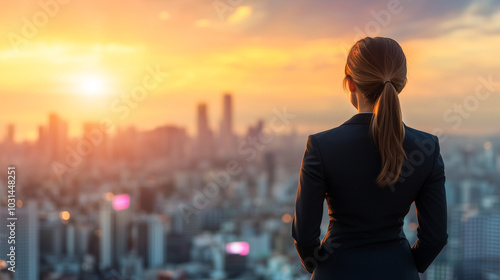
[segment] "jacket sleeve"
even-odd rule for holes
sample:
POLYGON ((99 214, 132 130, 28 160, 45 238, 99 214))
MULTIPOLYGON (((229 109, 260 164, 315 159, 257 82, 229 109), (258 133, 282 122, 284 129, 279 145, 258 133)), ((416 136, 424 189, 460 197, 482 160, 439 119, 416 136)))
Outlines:
POLYGON ((292 224, 292 234, 297 252, 301 260, 302 265, 308 272, 312 273, 316 267, 317 261, 314 256, 318 253, 320 242, 320 226, 322 218, 324 201, 326 194, 326 186, 320 153, 312 136, 309 136, 306 148, 301 165, 299 182, 298 187, 295 204, 295 212, 292 224))
POLYGON ((415 204, 417 212, 417 222, 418 220, 417 235, 418 239, 411 249, 413 254, 418 271, 422 273, 426 270, 447 243, 448 234, 447 233, 447 209, 445 189, 445 176, 444 163, 440 153, 439 140, 434 135, 434 153, 433 166, 431 171, 420 190, 415 200, 415 204))

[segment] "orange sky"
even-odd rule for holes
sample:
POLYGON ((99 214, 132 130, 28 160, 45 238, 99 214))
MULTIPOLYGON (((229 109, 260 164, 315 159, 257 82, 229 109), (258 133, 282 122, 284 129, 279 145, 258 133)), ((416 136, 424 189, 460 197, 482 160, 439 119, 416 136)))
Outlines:
MULTIPOLYGON (((21 0, 0 2, 0 33, 4 35, 0 43, 0 93, 4 100, 0 105, 0 136, 8 123, 16 124, 16 140, 36 138, 36 126, 47 123, 49 112, 55 112, 68 121, 71 135, 79 135, 84 121, 95 121, 114 114, 111 108, 113 102, 142 83, 147 67, 159 67, 169 75, 119 124, 150 128, 167 123, 185 126, 194 135, 196 103, 208 102, 212 128, 217 128, 221 115, 222 91, 234 92, 235 122, 237 131, 242 132, 259 118, 269 119, 273 109, 287 106, 288 111, 297 115, 292 124, 302 132, 313 132, 336 126, 355 113, 341 85, 346 52, 360 35, 392 37, 400 42, 408 58, 408 85, 400 95, 405 121, 410 126, 429 131, 439 127, 450 133, 500 133, 498 124, 500 99, 500 5, 484 1, 472 1, 467 4, 445 1, 436 4, 431 1, 355 1, 344 3, 323 0, 307 1, 283 1, 245 0, 219 14, 212 1, 190 0, 181 1, 153 0, 100 1, 94 0, 50 0, 34 1, 21 0), (475 91, 480 84, 479 76, 487 79, 491 74, 492 90, 487 98, 474 105, 475 91), (453 112, 446 118, 442 116, 457 104, 468 105, 469 110, 459 126, 455 128, 449 118, 458 114, 453 112), (25 27, 32 23, 36 30, 25 27), (398 4, 389 8, 391 2, 398 4)), ((227 5, 239 1, 218 1, 227 5)))

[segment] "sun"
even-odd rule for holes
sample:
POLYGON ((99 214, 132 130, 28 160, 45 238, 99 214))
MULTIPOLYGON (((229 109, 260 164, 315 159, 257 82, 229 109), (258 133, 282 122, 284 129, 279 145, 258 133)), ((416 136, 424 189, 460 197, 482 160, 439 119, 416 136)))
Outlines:
POLYGON ((78 92, 84 95, 89 96, 97 96, 105 94, 109 91, 106 79, 102 76, 97 75, 93 74, 80 75, 77 79, 78 87, 78 92))

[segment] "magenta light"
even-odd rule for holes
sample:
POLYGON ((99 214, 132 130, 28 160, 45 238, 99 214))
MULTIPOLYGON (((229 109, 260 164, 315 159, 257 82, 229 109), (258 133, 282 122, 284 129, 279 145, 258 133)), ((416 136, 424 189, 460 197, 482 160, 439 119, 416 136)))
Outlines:
POLYGON ((246 242, 231 242, 226 244, 226 252, 230 254, 248 255, 249 253, 249 244, 246 242))
POLYGON ((113 209, 118 211, 119 210, 123 210, 128 208, 130 204, 130 198, 128 194, 122 194, 120 195, 115 195, 113 198, 113 209))

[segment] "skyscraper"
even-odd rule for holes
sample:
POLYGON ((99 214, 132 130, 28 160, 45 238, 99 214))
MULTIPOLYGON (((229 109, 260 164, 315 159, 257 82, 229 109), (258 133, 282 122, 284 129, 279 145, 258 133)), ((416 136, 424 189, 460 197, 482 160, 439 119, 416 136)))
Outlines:
POLYGON ((14 124, 8 124, 7 127, 7 131, 6 135, 5 142, 9 144, 13 144, 14 143, 15 133, 15 128, 14 124))
POLYGON ((223 96, 223 104, 222 117, 220 125, 220 142, 219 140, 220 154, 222 156, 229 156, 236 151, 235 142, 235 136, 233 132, 233 116, 232 99, 232 95, 229 93, 225 93, 223 96))
POLYGON ((49 131, 48 135, 49 139, 49 146, 52 159, 61 159, 64 157, 64 153, 67 140, 67 132, 68 130, 67 123, 61 120, 59 116, 55 114, 49 114, 49 131))
POLYGON ((207 112, 207 105, 204 103, 199 103, 197 109, 198 120, 197 124, 198 130, 197 140, 198 152, 198 156, 202 158, 210 158, 213 153, 213 134, 209 126, 207 112))
POLYGON ((204 103, 199 103, 197 109, 198 119, 197 123, 198 131, 198 137, 199 139, 205 137, 211 132, 209 126, 208 122, 207 109, 207 105, 204 103))
POLYGON ((99 241, 99 269, 104 269, 111 268, 113 263, 113 246, 114 244, 112 239, 113 237, 112 209, 112 205, 110 200, 101 201, 99 212, 99 228, 100 232, 99 241))
POLYGON ((162 221, 159 216, 153 214, 151 215, 143 215, 137 222, 137 248, 138 254, 143 260, 146 268, 152 268, 160 266, 164 263, 164 238, 165 238, 162 221))
POLYGON ((120 207, 119 202, 119 197, 127 197, 129 200, 128 195, 119 195, 114 197, 114 206, 112 218, 113 230, 113 248, 114 252, 113 261, 113 266, 118 268, 120 264, 127 255, 129 251, 129 245, 130 232, 129 228, 131 220, 132 214, 131 210, 128 206, 124 207, 120 207))
POLYGON ((500 259, 500 214, 492 212, 485 212, 469 218, 463 225, 463 250, 462 255, 464 260, 470 260, 474 259, 486 261, 489 260, 496 260, 500 259))
POLYGON ((230 137, 231 139, 233 133, 232 128, 233 123, 232 116, 232 97, 230 93, 227 93, 223 95, 223 112, 220 129, 220 135, 221 139, 227 141, 230 137))
POLYGON ((276 172, 275 154, 272 152, 266 152, 264 156, 264 161, 263 163, 264 169, 267 174, 267 181, 268 189, 267 198, 270 199, 272 195, 272 188, 275 182, 276 172))

